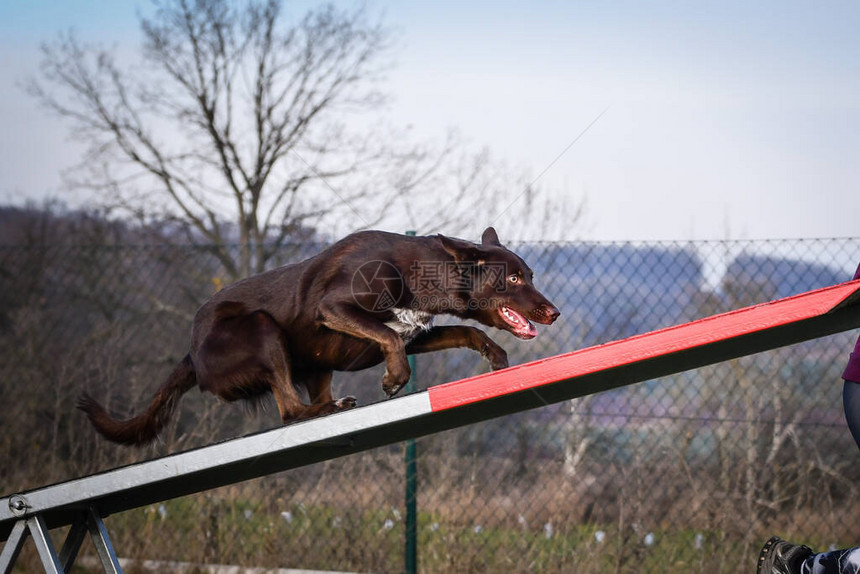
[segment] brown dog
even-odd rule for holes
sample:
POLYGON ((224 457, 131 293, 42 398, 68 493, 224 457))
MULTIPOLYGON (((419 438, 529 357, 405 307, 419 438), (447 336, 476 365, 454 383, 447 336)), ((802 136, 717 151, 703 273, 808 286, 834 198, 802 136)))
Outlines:
POLYGON ((552 324, 560 313, 532 284, 532 272, 522 259, 501 245, 493 228, 486 229, 480 245, 444 236, 412 237, 376 231, 354 233, 310 259, 249 277, 220 291, 199 309, 194 319, 190 352, 177 366, 144 413, 125 422, 114 419, 93 399, 85 394, 78 403, 100 433, 111 441, 136 446, 153 440, 169 418, 179 397, 196 385, 228 401, 253 398, 272 391, 284 423, 352 408, 356 403, 354 396, 333 400, 330 385, 333 371, 361 370, 385 361, 387 369, 381 385, 388 396, 396 395, 411 375, 406 355, 466 346, 483 354, 494 370, 508 367, 507 354, 481 330, 468 326, 432 326, 433 315, 449 314, 506 330, 525 340, 538 334, 530 321, 552 324), (295 386, 305 386, 312 404, 303 405, 295 386))

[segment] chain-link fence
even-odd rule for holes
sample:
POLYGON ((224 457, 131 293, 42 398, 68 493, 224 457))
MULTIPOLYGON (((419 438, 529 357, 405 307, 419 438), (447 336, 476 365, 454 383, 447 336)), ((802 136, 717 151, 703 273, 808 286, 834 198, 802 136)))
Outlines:
MULTIPOLYGON (((820 548, 860 545, 860 455, 846 431, 841 411, 841 373, 857 332, 833 336, 418 439, 418 559, 420 572, 751 572, 760 545, 773 533, 820 548)), ((273 405, 259 412, 193 391, 182 400, 179 416, 157 444, 144 451, 120 448, 101 440, 74 406, 78 394, 88 391, 120 416, 139 411, 187 349, 190 323, 197 306, 228 280, 216 260, 204 249, 169 246, 68 246, 0 247, 0 386, 4 403, 0 444, 0 491, 5 494, 275 426, 280 420, 273 405)), ((119 554, 133 559, 362 572, 394 572, 404 570, 404 466, 402 445, 375 450, 107 518, 119 554)), ((535 285, 562 310, 562 317, 527 343, 499 331, 489 334, 508 351, 512 364, 576 349, 850 279, 860 255, 860 238, 843 240, 529 244, 514 246, 535 271, 535 285)), ((417 388, 470 376, 489 368, 474 352, 450 351, 418 356, 417 388)), ((361 405, 382 400, 381 368, 335 375, 335 393, 356 395, 361 405)), ((317 245, 285 249, 281 261, 297 261, 319 250, 317 245)))

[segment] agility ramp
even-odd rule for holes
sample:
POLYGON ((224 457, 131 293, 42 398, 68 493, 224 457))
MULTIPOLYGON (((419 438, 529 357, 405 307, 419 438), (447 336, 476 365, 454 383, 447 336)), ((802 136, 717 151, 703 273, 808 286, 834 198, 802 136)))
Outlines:
POLYGON ((121 571, 102 518, 113 513, 326 460, 479 421, 623 386, 860 327, 860 279, 815 291, 584 349, 441 385, 400 398, 128 466, 0 498, 0 541, 7 541, 0 555, 0 574, 9 573, 27 536, 32 536, 47 573, 68 572, 86 535, 90 534, 106 572, 121 571), (49 536, 50 528, 72 525, 58 553, 49 536))

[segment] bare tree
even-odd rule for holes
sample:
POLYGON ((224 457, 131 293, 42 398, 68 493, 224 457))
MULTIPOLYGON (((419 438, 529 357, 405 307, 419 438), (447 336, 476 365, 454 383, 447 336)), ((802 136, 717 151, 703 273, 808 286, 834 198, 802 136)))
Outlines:
POLYGON ((282 246, 321 224, 340 232, 374 226, 431 232, 478 233, 484 224, 502 225, 509 240, 528 235, 517 230, 541 216, 563 220, 567 229, 574 218, 547 203, 540 214, 533 185, 483 150, 475 152, 453 133, 436 145, 412 142, 408 133, 387 127, 379 114, 385 99, 379 88, 389 53, 389 33, 382 25, 371 23, 363 8, 348 13, 330 6, 315 8, 297 20, 284 12, 281 0, 160 0, 150 18, 141 17, 143 44, 139 59, 82 43, 70 32, 43 46, 44 57, 39 76, 28 84, 31 95, 72 124, 72 134, 89 146, 83 161, 73 173, 72 185, 99 191, 106 206, 119 207, 138 218, 179 221, 191 243, 205 246, 219 258, 227 275, 234 279, 264 270, 282 246))
POLYGON ((361 137, 347 130, 342 121, 346 114, 377 109, 383 99, 376 87, 384 66, 388 32, 380 25, 369 23, 365 11, 344 12, 328 6, 313 9, 296 22, 289 22, 279 0, 236 2, 223 0, 166 0, 157 4, 152 18, 140 18, 144 42, 141 61, 131 64, 106 49, 84 45, 70 32, 43 46, 44 59, 39 79, 30 82, 29 91, 59 115, 73 122, 73 134, 89 145, 77 183, 106 192, 108 199, 140 216, 173 218, 184 223, 193 242, 210 245, 233 278, 262 270, 277 249, 296 232, 320 216, 340 209, 367 226, 375 223, 373 210, 358 211, 367 197, 384 203, 386 198, 364 186, 336 189, 333 182, 358 172, 394 166, 410 156, 416 162, 415 151, 391 155, 369 127, 361 137), (238 254, 229 250, 232 243, 240 245, 238 254))

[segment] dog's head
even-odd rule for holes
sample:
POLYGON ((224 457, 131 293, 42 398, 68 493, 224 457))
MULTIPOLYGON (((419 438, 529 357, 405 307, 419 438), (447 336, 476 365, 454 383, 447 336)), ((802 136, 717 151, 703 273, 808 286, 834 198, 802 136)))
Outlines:
POLYGON ((522 339, 532 339, 538 334, 532 321, 543 324, 552 324, 560 314, 559 310, 536 289, 533 283, 533 272, 521 258, 501 244, 494 228, 490 227, 483 232, 481 245, 439 235, 444 250, 454 258, 456 276, 452 279, 460 282, 455 291, 461 309, 456 314, 509 332, 522 339))

